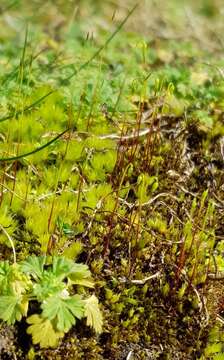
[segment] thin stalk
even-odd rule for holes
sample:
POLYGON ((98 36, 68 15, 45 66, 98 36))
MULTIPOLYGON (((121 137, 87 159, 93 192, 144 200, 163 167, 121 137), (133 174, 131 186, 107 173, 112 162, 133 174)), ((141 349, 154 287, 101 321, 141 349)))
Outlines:
POLYGON ((12 248, 13 254, 13 262, 16 263, 16 253, 14 244, 12 239, 8 233, 2 225, 0 223, 0 228, 6 236, 9 241, 12 248))

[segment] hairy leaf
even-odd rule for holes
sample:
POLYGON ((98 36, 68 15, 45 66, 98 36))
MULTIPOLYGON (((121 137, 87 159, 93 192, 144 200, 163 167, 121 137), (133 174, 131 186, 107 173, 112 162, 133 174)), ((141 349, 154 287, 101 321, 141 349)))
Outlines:
POLYGON ((100 311, 99 306, 98 300, 95 295, 93 295, 88 299, 84 300, 85 304, 85 315, 87 318, 87 325, 92 327, 97 333, 101 333, 102 332, 102 328, 103 322, 102 315, 100 311))

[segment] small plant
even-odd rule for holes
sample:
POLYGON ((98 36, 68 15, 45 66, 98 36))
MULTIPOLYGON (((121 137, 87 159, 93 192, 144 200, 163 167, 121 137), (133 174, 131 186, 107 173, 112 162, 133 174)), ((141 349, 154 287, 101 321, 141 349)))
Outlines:
POLYGON ((98 334, 102 331, 102 316, 99 308, 98 301, 95 295, 85 298, 81 295, 77 293, 74 294, 74 286, 93 288, 93 283, 90 272, 87 265, 74 263, 74 262, 63 257, 53 257, 51 263, 47 262, 47 258, 43 256, 38 257, 32 256, 25 261, 18 263, 11 264, 7 261, 0 261, 0 318, 8 324, 13 324, 26 316, 29 325, 27 332, 32 336, 33 344, 38 344, 43 348, 56 346, 59 339, 63 337, 77 321, 85 317, 87 320, 87 325, 91 326, 98 334), (27 317, 29 310, 32 302, 34 308, 37 303, 36 312, 27 317))

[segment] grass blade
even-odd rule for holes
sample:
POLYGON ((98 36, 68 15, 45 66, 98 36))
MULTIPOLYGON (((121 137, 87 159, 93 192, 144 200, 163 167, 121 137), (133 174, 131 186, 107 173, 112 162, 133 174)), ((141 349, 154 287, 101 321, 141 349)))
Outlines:
POLYGON ((61 137, 67 132, 71 129, 66 129, 61 133, 59 134, 51 140, 43 145, 29 152, 16 156, 9 157, 5 158, 0 158, 0 162, 4 162, 17 160, 28 156, 38 152, 46 148, 52 144, 61 137))

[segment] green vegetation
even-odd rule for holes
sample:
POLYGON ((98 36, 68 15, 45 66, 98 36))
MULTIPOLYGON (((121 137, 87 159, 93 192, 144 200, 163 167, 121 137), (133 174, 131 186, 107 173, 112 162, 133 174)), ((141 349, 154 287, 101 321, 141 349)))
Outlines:
POLYGON ((223 5, 221 0, 143 1, 136 7, 135 1, 81 1, 3 0, 0 6, 0 209, 0 357, 8 359, 70 359, 130 359, 180 359, 215 360, 224 358, 223 316, 224 242, 223 214, 224 208, 224 114, 223 5))
POLYGON ((26 317, 29 309, 29 302, 32 301, 41 303, 42 314, 34 314, 28 317, 27 321, 29 325, 27 332, 32 335, 34 344, 39 343, 41 347, 54 347, 58 341, 76 322, 76 318, 81 320, 85 315, 87 318, 87 323, 92 326, 99 334, 102 330, 102 316, 98 307, 98 299, 93 295, 84 301, 79 294, 70 296, 69 289, 74 285, 93 287, 93 283, 90 278, 90 273, 86 265, 76 264, 71 260, 66 259, 62 257, 53 257, 52 266, 45 267, 46 258, 34 256, 30 257, 20 265, 16 264, 10 265, 7 261, 0 263, 0 272, 1 278, 0 315, 1 319, 9 324, 13 324, 17 321, 21 321, 22 317, 26 317))

